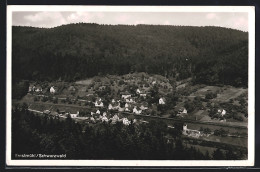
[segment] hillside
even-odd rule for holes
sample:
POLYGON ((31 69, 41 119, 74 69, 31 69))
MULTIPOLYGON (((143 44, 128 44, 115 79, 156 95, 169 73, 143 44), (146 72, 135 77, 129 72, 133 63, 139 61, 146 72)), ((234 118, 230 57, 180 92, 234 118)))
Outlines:
POLYGON ((192 77, 195 83, 212 84, 228 84, 236 86, 247 86, 248 46, 248 33, 235 30, 217 27, 204 27, 170 26, 142 25, 133 26, 127 25, 109 25, 87 24, 79 23, 81 24, 70 24, 48 29, 44 28, 21 27, 15 26, 12 29, 12 46, 13 77, 14 81, 23 79, 36 80, 55 80, 60 78, 66 81, 72 81, 97 75, 114 74, 121 75, 134 72, 146 72, 150 74, 157 74, 165 76, 169 78, 174 77, 178 80, 192 77))

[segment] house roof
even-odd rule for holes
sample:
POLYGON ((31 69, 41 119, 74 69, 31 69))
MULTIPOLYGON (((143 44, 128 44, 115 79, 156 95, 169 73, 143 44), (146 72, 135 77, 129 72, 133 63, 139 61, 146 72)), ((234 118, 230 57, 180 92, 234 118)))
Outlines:
POLYGON ((73 91, 77 89, 73 86, 70 86, 68 90, 71 91, 73 91))

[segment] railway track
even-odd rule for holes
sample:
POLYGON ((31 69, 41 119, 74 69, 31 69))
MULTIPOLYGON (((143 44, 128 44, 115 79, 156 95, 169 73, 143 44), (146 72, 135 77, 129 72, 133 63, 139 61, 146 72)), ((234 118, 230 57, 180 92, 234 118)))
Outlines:
MULTIPOLYGON (((223 127, 235 128, 242 129, 246 129, 249 127, 240 125, 234 125, 226 123, 220 123, 205 121, 200 121, 185 119, 170 118, 164 117, 155 116, 139 115, 133 113, 127 112, 122 112, 116 111, 116 113, 121 113, 127 115, 133 115, 137 117, 142 117, 148 119, 155 119, 171 121, 176 122, 190 123, 194 124, 198 124, 211 125, 223 127)), ((59 104, 45 103, 35 103, 34 101, 34 104, 44 104, 54 106, 60 106, 77 108, 86 109, 90 109, 88 108, 83 106, 73 105, 64 104, 64 105, 59 104)), ((95 108, 94 108, 92 109, 97 109, 95 108)))

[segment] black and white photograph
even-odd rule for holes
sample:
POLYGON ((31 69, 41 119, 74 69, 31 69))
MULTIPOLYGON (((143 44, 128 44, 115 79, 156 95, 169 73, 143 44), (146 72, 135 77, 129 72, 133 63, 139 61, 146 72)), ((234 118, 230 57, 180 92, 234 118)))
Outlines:
POLYGON ((30 6, 7 5, 7 83, 6 160, 8 165, 46 166, 54 164, 58 166, 254 166, 255 72, 255 41, 255 8, 249 6, 131 6, 30 6))

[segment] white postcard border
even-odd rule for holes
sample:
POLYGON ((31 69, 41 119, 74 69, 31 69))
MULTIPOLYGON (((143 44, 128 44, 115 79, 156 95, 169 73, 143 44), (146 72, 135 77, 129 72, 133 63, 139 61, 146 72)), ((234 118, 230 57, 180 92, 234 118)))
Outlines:
POLYGON ((59 6, 25 5, 11 5, 7 7, 7 67, 6 90, 6 143, 6 164, 9 166, 53 166, 51 167, 60 166, 253 166, 255 157, 255 10, 254 6, 177 6, 179 7, 173 6, 59 6), (69 11, 108 12, 247 12, 249 21, 249 47, 248 88, 248 160, 227 160, 223 161, 207 160, 191 160, 187 161, 181 160, 133 160, 129 161, 123 160, 12 160, 11 157, 11 103, 11 97, 12 83, 11 85, 12 69, 12 49, 11 51, 12 43, 12 11, 69 11))

